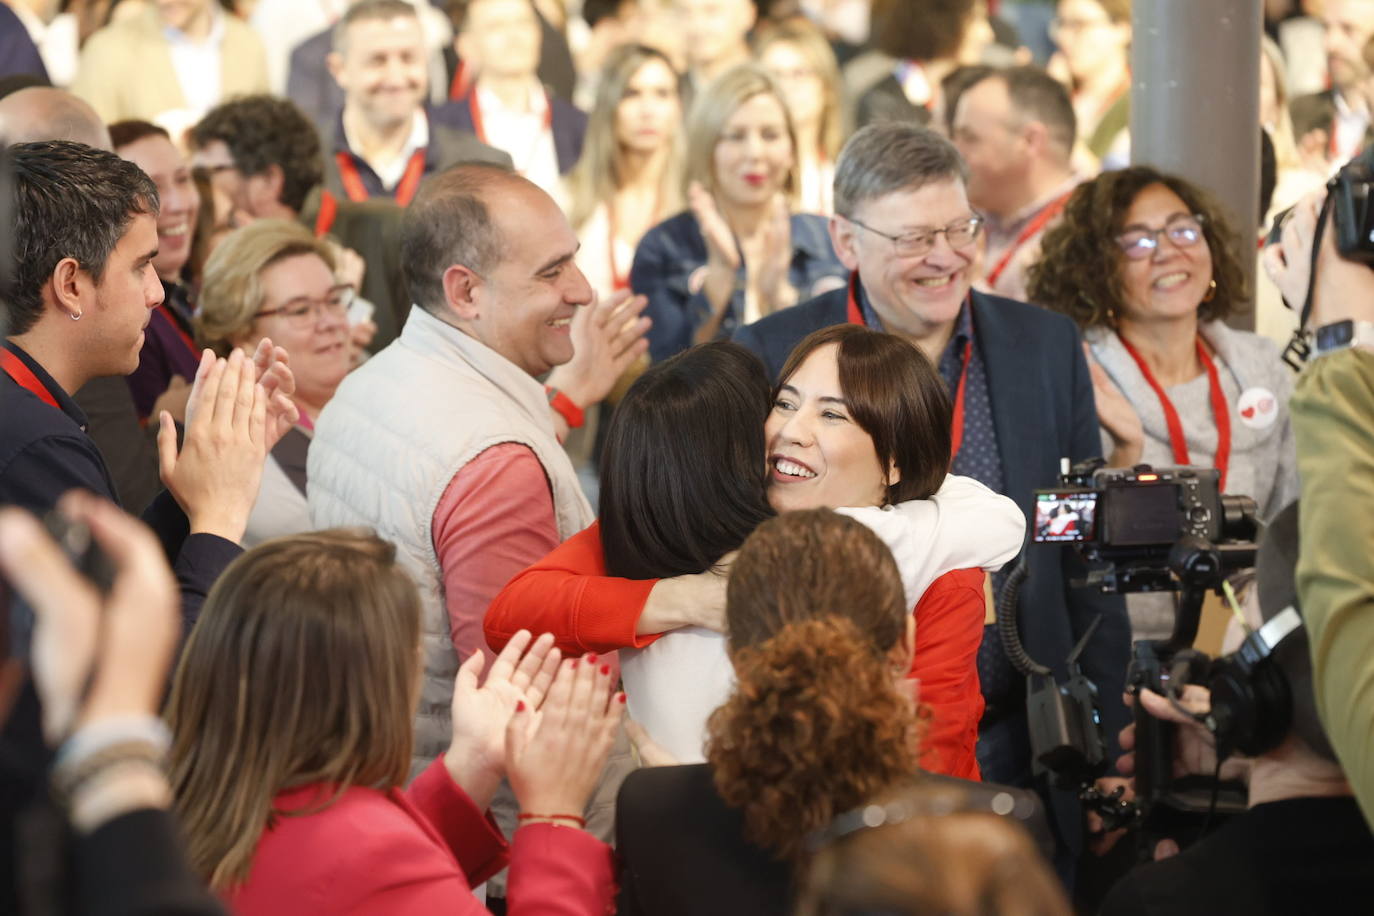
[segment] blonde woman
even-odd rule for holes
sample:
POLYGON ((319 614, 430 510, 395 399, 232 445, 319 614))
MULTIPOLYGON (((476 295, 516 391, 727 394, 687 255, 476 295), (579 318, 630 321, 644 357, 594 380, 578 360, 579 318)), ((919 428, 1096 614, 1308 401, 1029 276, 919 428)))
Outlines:
POLYGON ((260 494, 248 523, 243 543, 249 547, 271 537, 311 530, 306 499, 306 458, 316 418, 354 363, 347 316, 354 289, 336 280, 332 247, 297 223, 278 220, 260 220, 233 232, 220 243, 206 264, 204 285, 195 322, 198 341, 223 357, 239 347, 251 353, 261 339, 268 336, 288 353, 297 384, 293 399, 299 411, 299 422, 275 445, 265 465, 260 494))
POLYGON ((842 143, 844 114, 841 103, 840 76, 834 52, 820 29, 804 18, 794 18, 767 25, 755 41, 755 57, 782 88, 796 134, 799 184, 798 201, 801 211, 826 215, 833 213, 834 163, 842 143))
POLYGON ((630 278, 633 291, 648 298, 650 355, 660 361, 696 343, 730 335, 737 327, 845 284, 847 274, 832 247, 823 216, 793 213, 791 201, 798 188, 795 130, 780 87, 766 71, 751 63, 731 68, 697 95, 687 126, 686 192, 688 209, 649 230, 637 250, 630 278))
POLYGON ((629 272, 636 248, 647 230, 681 207, 681 140, 683 111, 677 72, 662 51, 631 43, 609 54, 599 80, 597 97, 590 114, 582 155, 568 180, 569 217, 581 244, 577 262, 592 287, 603 297, 629 286, 629 272))

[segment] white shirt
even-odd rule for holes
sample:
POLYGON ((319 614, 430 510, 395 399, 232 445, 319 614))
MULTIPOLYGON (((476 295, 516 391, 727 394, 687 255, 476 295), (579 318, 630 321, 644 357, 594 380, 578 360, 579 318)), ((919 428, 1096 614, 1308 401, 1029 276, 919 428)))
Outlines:
MULTIPOLYGON (((907 604, 913 609, 932 582, 946 571, 978 567, 994 572, 1021 550, 1026 520, 1013 500, 998 494, 973 479, 949 475, 938 492, 928 500, 913 500, 895 506, 836 509, 871 528, 891 549, 901 576, 907 604)), ((647 730, 652 739, 684 764, 703 762, 708 716, 730 696, 735 681, 723 634, 695 626, 670 632, 642 650, 621 649, 621 668, 630 716, 647 730)))
POLYGON ((389 159, 375 161, 363 156, 360 146, 348 130, 347 119, 343 120, 345 140, 349 148, 372 168, 388 191, 392 190, 401 180, 412 156, 416 151, 427 147, 429 140, 429 129, 427 116, 418 109, 413 115, 411 132, 406 141, 395 156, 389 159))
POLYGON ((1340 92, 1335 92, 1333 96, 1335 111, 1331 147, 1333 152, 1332 163, 1333 172, 1357 154, 1363 146, 1365 134, 1370 125, 1370 115, 1368 111, 1357 111, 1351 108, 1340 92))
POLYGON ((484 142, 506 152, 511 156, 515 170, 559 201, 563 192, 553 135, 549 100, 541 85, 534 81, 529 88, 527 110, 508 109, 496 95, 479 84, 475 91, 480 114, 484 142))
POLYGON ((162 30, 167 40, 172 63, 185 99, 187 111, 198 119, 220 102, 222 90, 221 48, 225 30, 223 15, 216 4, 212 6, 212 26, 204 41, 195 41, 178 29, 164 26, 162 30))
POLYGON ((79 62, 78 21, 73 13, 60 13, 49 22, 45 22, 24 4, 11 4, 11 9, 20 20, 39 51, 49 78, 54 86, 65 87, 75 78, 79 62))

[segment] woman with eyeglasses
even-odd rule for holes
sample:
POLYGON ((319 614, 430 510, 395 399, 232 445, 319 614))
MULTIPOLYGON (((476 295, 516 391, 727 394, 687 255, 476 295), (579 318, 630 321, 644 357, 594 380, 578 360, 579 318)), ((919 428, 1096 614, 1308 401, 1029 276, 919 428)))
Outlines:
MULTIPOLYGON (((1249 297, 1238 257, 1249 250, 1210 195, 1181 178, 1139 166, 1103 174, 1077 188, 1066 205, 1062 222, 1045 236, 1041 261, 1030 269, 1030 300, 1070 316, 1083 328, 1102 436, 1103 452, 1112 467, 1188 465, 1217 468, 1223 492, 1253 496, 1266 519, 1298 496, 1294 444, 1287 407, 1293 374, 1281 361, 1277 344, 1258 335, 1229 328, 1223 320, 1244 309, 1249 297)), ((1134 595, 1128 605, 1138 639, 1142 628, 1168 633, 1170 612, 1165 608, 1157 620, 1143 608, 1152 603, 1134 595)))
POLYGON ((204 285, 195 322, 197 340, 223 357, 238 347, 250 353, 265 336, 287 351, 297 384, 293 400, 299 411, 299 422, 273 449, 264 468, 261 490, 243 540, 245 548, 270 538, 312 530, 306 502, 306 458, 315 420, 360 355, 351 338, 348 311, 354 295, 352 287, 337 281, 332 247, 295 222, 262 219, 234 231, 219 244, 206 264, 204 285))
POLYGON ((640 242, 630 274, 631 289, 649 299, 645 314, 654 321, 648 333, 651 357, 658 362, 699 343, 730 335, 735 328, 845 284, 847 273, 833 251, 823 216, 792 212, 797 189, 797 137, 781 88, 764 69, 747 63, 726 72, 698 94, 688 120, 685 170, 687 209, 649 230, 640 242))

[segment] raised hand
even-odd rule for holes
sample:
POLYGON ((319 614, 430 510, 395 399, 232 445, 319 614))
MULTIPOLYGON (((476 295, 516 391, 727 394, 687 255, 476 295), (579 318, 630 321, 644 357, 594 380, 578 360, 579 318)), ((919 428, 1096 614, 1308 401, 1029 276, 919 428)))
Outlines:
POLYGON ((507 775, 524 815, 543 817, 554 815, 581 816, 604 768, 624 709, 624 693, 612 694, 609 666, 584 659, 563 662, 542 706, 537 711, 532 704, 523 704, 510 721, 506 745, 507 775))
POLYGON ((184 443, 178 453, 175 425, 166 410, 159 415, 160 426, 157 439, 161 479, 188 517, 192 533, 212 533, 237 543, 242 537, 257 495, 268 446, 267 416, 268 394, 264 386, 255 381, 254 364, 239 350, 226 359, 216 359, 209 350, 203 355, 188 403, 184 443))
POLYGON ((269 453, 283 435, 291 429, 299 419, 298 409, 291 399, 295 391, 295 380, 289 365, 289 355, 284 348, 274 346, 269 338, 263 338, 252 357, 256 380, 261 383, 268 397, 266 408, 266 448, 269 453))
POLYGON ((757 289, 766 314, 796 303, 799 294, 788 279, 793 255, 790 228, 790 209, 784 195, 780 194, 773 201, 763 235, 763 257, 755 272, 757 289))
POLYGON ((454 781, 481 807, 486 807, 500 782, 505 769, 507 726, 519 702, 538 707, 552 683, 561 657, 551 633, 532 640, 529 631, 521 630, 514 635, 492 664, 484 682, 478 683, 486 661, 480 649, 460 667, 455 682, 452 706, 452 734, 450 746, 445 756, 445 765, 454 781))
POLYGON ((707 248, 708 258, 702 289, 705 293, 714 313, 719 314, 729 305, 736 283, 737 272, 743 260, 733 232, 719 210, 712 196, 697 182, 693 182, 688 188, 688 204, 696 218, 707 248))
POLYGON ((648 341, 645 335, 653 322, 642 314, 648 300, 623 289, 578 310, 574 317, 571 330, 575 354, 569 362, 554 369, 546 382, 561 390, 580 407, 588 408, 602 401, 629 366, 648 350, 648 341))
POLYGON ((1134 408, 1092 356, 1090 348, 1085 342, 1083 347, 1092 382, 1097 413, 1100 423, 1112 438, 1115 451, 1108 458, 1110 467, 1131 467, 1139 462, 1144 440, 1143 426, 1134 408))

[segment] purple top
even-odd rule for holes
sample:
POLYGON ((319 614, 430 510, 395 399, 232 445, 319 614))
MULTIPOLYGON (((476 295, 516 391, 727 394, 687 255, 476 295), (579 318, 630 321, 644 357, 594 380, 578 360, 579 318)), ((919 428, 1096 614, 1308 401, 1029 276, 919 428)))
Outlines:
POLYGON ((145 332, 145 340, 141 350, 138 368, 126 377, 140 421, 146 421, 158 397, 166 391, 173 376, 178 374, 188 381, 193 381, 199 364, 199 352, 191 342, 192 338, 189 322, 185 321, 173 301, 173 289, 168 289, 166 301, 154 309, 145 332))

